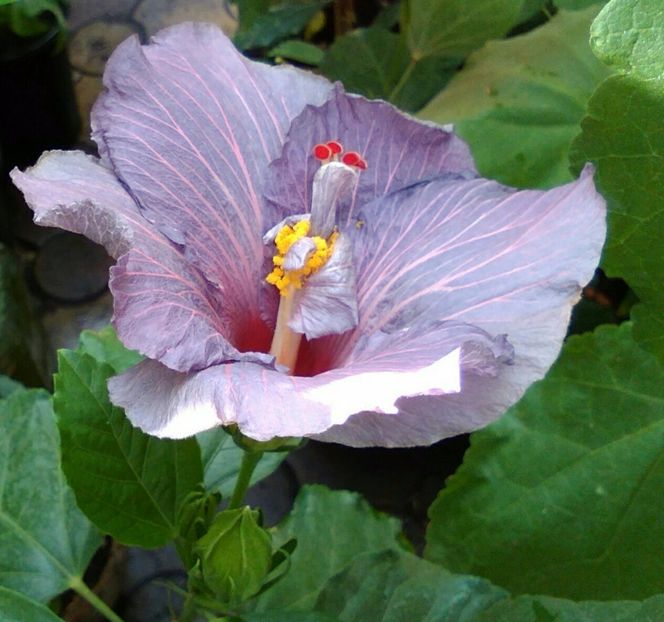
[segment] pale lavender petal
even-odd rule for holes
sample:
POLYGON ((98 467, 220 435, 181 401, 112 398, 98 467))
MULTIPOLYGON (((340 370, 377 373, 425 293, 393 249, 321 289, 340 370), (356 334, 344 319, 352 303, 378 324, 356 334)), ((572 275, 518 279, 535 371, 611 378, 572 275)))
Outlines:
MULTIPOLYGON (((343 423, 353 412, 378 411, 389 420, 394 419, 402 396, 437 395, 458 392, 464 348, 483 349, 487 358, 509 356, 509 351, 501 340, 493 340, 480 329, 458 323, 440 324, 415 336, 404 329, 398 337, 391 337, 386 347, 381 336, 370 337, 359 355, 344 368, 332 370, 313 377, 290 376, 255 364, 243 362, 216 366, 196 373, 183 374, 168 369, 156 362, 147 360, 108 382, 113 402, 123 407, 133 424, 154 435, 180 438, 211 427, 216 413, 218 424, 237 424, 244 434, 259 440, 288 436, 311 436, 343 423)), ((451 426, 443 417, 436 422, 438 434, 445 436, 451 426)), ((483 363, 479 366, 486 371, 487 366, 483 363)))
POLYGON ((185 371, 200 369, 229 360, 248 360, 270 364, 273 357, 261 353, 269 348, 271 332, 259 318, 248 312, 240 316, 231 315, 224 296, 217 287, 209 283, 179 254, 147 254, 139 247, 123 255, 111 270, 110 286, 114 302, 113 323, 121 339, 126 345, 160 361, 174 370, 185 371))
POLYGON ((43 154, 35 165, 22 172, 15 168, 11 173, 12 182, 23 192, 26 201, 34 212, 34 221, 40 225, 57 227, 81 234, 104 246, 110 255, 117 258, 130 248, 135 238, 161 237, 141 216, 136 205, 109 169, 101 165, 98 159, 79 151, 50 151, 43 154))
POLYGON ((109 59, 104 77, 105 90, 93 110, 93 134, 114 170, 150 220, 175 243, 184 244, 186 256, 204 273, 208 280, 231 294, 224 301, 234 315, 258 308, 258 294, 263 277, 261 240, 264 230, 261 192, 267 164, 280 153, 288 126, 306 103, 320 104, 329 96, 331 85, 324 80, 292 69, 270 70, 241 56, 222 32, 213 25, 188 23, 169 28, 156 35, 148 46, 141 46, 134 36, 120 45, 109 59))
MULTIPOLYGON (((110 255, 121 258, 113 271, 111 286, 114 292, 114 324, 121 339, 127 347, 135 349, 176 369, 187 371, 225 360, 242 358, 227 340, 232 338, 242 343, 241 332, 224 313, 223 297, 218 288, 208 283, 198 271, 186 261, 181 252, 151 224, 144 219, 135 203, 110 170, 93 157, 80 152, 46 152, 35 165, 24 172, 12 171, 12 180, 22 190, 38 224, 58 227, 82 234, 105 246, 110 255)), ((249 324, 244 317, 243 325, 249 324)))
POLYGON ((265 195, 272 210, 271 222, 276 222, 290 213, 310 211, 313 181, 320 164, 312 155, 312 146, 332 139, 340 141, 345 149, 359 152, 368 161, 368 170, 361 172, 356 189, 351 198, 343 203, 338 223, 343 227, 353 222, 356 208, 371 200, 419 181, 432 178, 445 173, 459 173, 475 176, 475 167, 467 146, 450 131, 436 125, 419 121, 402 113, 390 104, 380 101, 370 101, 362 97, 348 94, 337 88, 334 96, 320 107, 309 106, 293 121, 281 157, 270 165, 268 182, 265 187, 265 195))
POLYGON ((413 397, 399 401, 399 416, 388 419, 365 412, 320 437, 324 440, 359 446, 378 444, 390 446, 429 444, 441 438, 436 422, 442 419, 449 422, 451 434, 485 426, 518 400, 531 383, 541 378, 558 355, 568 324, 572 306, 578 299, 582 286, 589 281, 599 260, 606 230, 604 201, 594 188, 591 168, 587 167, 578 181, 546 192, 533 191, 513 192, 487 181, 437 182, 425 184, 365 209, 362 216, 366 223, 355 241, 358 257, 358 289, 361 321, 354 340, 326 344, 349 352, 362 347, 362 331, 392 331, 437 319, 469 322, 495 335, 505 334, 515 352, 514 365, 501 367, 496 376, 478 374, 464 369, 461 392, 457 395, 413 397))
POLYGON ((340 200, 350 196, 353 191, 357 181, 358 171, 339 162, 331 162, 319 168, 314 176, 312 189, 311 218, 311 224, 310 235, 328 238, 337 223, 337 206, 340 200))
POLYGON ((284 256, 283 269, 289 271, 298 270, 303 269, 311 253, 316 250, 316 242, 310 237, 305 236, 294 242, 284 256))
POLYGON ((302 288, 295 292, 294 312, 289 325, 295 332, 303 333, 309 340, 327 335, 343 333, 355 327, 358 322, 358 315, 353 248, 347 235, 341 233, 334 244, 333 254, 325 265, 306 280, 302 288))

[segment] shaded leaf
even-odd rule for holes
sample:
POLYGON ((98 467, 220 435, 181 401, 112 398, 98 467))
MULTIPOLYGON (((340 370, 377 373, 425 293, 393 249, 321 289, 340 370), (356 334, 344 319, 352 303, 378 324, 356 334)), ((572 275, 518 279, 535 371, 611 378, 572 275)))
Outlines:
POLYGON ((324 58, 324 52, 320 47, 297 39, 291 39, 280 43, 269 51, 268 56, 273 57, 279 57, 305 64, 313 66, 318 66, 324 58))
MULTIPOLYGON (((203 465, 205 486, 207 490, 219 492, 225 497, 230 497, 233 491, 244 453, 242 449, 236 445, 231 436, 220 427, 198 434, 196 438, 200 447, 203 465)), ((287 456, 287 452, 266 452, 263 456, 252 474, 250 486, 271 474, 287 456)))
POLYGON ((194 439, 175 441, 148 436, 130 424, 122 410, 109 403, 106 380, 115 373, 113 368, 80 351, 60 350, 59 355, 59 368, 55 378, 54 403, 62 439, 63 469, 75 493, 79 506, 100 529, 126 544, 153 547, 162 545, 173 539, 177 532, 177 515, 183 500, 203 479, 199 450, 194 439))
MULTIPOLYGON (((95 550, 101 543, 100 535, 79 510, 60 470, 60 444, 53 411, 48 394, 40 390, 17 391, 0 402, 0 524, 0 587, 8 589, 0 594, 0 603, 10 601, 17 612, 22 605, 18 596, 11 595, 7 591, 20 592, 36 600, 44 602, 68 588, 73 581, 80 579, 95 550)), ((0 604, 0 610, 4 612, 5 608, 0 604)), ((34 619, 26 616, 23 620, 34 619)))
POLYGON ((256 19, 248 30, 240 32, 235 36, 234 42, 238 48, 245 50, 254 48, 267 47, 273 45, 279 41, 300 33, 314 16, 324 7, 329 4, 330 0, 307 0, 301 3, 284 5, 272 7, 256 19))
POLYGON ((361 556, 328 582, 317 602, 316 609, 333 614, 340 620, 351 622, 410 622, 414 621, 443 622, 609 622, 657 621, 664 613, 664 595, 655 596, 642 603, 630 601, 596 602, 576 602, 543 596, 525 596, 512 598, 503 590, 478 577, 454 574, 407 553, 385 552, 361 556))
POLYGON ((274 529, 273 539, 276 549, 295 536, 299 542, 291 558, 291 566, 286 576, 258 598, 257 609, 262 611, 305 610, 311 608, 326 580, 338 572, 353 558, 365 552, 381 550, 396 545, 396 538, 400 530, 399 521, 373 511, 359 494, 343 491, 332 491, 321 486, 306 486, 301 490, 291 514, 274 529))
POLYGON ((43 371, 46 365, 43 333, 24 282, 21 261, 7 248, 0 243, 0 373, 8 374, 30 385, 43 385, 43 371))
POLYGON ((490 43, 469 57, 463 69, 451 80, 449 85, 423 109, 419 116, 442 124, 454 122, 457 133, 469 143, 479 170, 483 175, 517 187, 551 187, 571 179, 568 167, 569 144, 578 132, 587 101, 596 86, 609 72, 593 55, 588 44, 588 30, 597 8, 581 12, 558 14, 548 23, 526 34, 503 41, 490 43))
POLYGON ((4 375, 0 375, 0 398, 5 398, 19 389, 23 388, 22 384, 4 375))
POLYGON ((425 58, 415 61, 409 55, 404 37, 379 27, 373 27, 366 29, 359 29, 337 38, 328 50, 320 67, 321 72, 332 80, 340 80, 349 92, 359 93, 371 98, 385 99, 408 111, 416 111, 432 98, 449 79, 456 63, 440 58, 425 58))
POLYGON ((664 590, 664 524, 660 519, 663 508, 661 491, 664 485, 664 392, 662 366, 632 341, 630 324, 600 327, 595 333, 570 338, 546 379, 534 385, 511 411, 495 424, 474 435, 465 462, 431 507, 426 556, 457 572, 467 572, 484 576, 516 593, 540 593, 576 599, 642 599, 664 590))
POLYGON ((47 607, 29 598, 18 592, 0 587, 0 610, 2 613, 2 622, 61 622, 61 618, 57 616, 47 607))
POLYGON ((433 55, 447 57, 463 57, 484 44, 488 40, 502 37, 519 21, 523 2, 519 0, 474 0, 471 7, 466 0, 405 0, 402 5, 402 27, 405 31, 412 58, 419 59, 433 55))

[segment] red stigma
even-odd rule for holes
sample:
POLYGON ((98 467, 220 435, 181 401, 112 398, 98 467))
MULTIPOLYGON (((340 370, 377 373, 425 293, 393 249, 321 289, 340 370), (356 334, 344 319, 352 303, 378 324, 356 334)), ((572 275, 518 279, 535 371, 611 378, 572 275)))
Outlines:
POLYGON ((362 170, 366 170, 367 166, 366 162, 357 152, 353 151, 349 151, 344 154, 342 158, 342 162, 347 165, 356 167, 362 170))
POLYGON ((327 146, 331 151, 333 155, 337 155, 341 153, 343 151, 343 147, 342 146, 339 142, 335 141, 327 141, 327 146))
POLYGON ((333 151, 328 145, 324 144, 317 144, 313 150, 313 154, 315 158, 321 161, 328 160, 332 155, 333 151))

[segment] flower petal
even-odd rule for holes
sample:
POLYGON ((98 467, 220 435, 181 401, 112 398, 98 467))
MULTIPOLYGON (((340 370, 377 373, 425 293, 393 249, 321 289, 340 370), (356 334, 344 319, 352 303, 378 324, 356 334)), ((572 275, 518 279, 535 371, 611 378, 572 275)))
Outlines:
MULTIPOLYGON (((343 423, 354 413, 377 409, 390 419, 386 413, 397 413, 397 405, 402 396, 449 393, 459 391, 460 367, 463 363, 465 345, 475 352, 473 365, 477 362, 476 353, 483 349, 486 359, 503 356, 506 351, 502 340, 494 341, 480 329, 457 323, 439 325, 415 335, 403 330, 398 338, 390 337, 388 349, 378 334, 368 338, 362 353, 346 367, 310 377, 290 376, 255 364, 242 362, 216 366, 196 373, 185 374, 174 372, 155 362, 147 360, 108 382, 113 402, 123 407, 133 424, 154 435, 181 438, 215 425, 215 412, 218 424, 237 424, 244 434, 259 440, 288 436, 311 436, 343 423)), ((438 433, 444 435, 450 427, 442 417, 436 422, 438 433)), ((374 444, 381 444, 381 437, 377 434, 374 444)))
POLYGON ((113 324, 124 344, 160 361, 174 370, 185 371, 200 369, 226 361, 250 360, 270 364, 274 357, 260 352, 269 348, 271 333, 259 317, 248 312, 241 316, 229 315, 229 305, 224 304, 225 296, 217 287, 211 284, 177 252, 171 253, 148 254, 139 248, 134 248, 120 258, 111 271, 110 287, 114 302, 113 324))
POLYGON ((475 429, 491 422, 521 397, 526 388, 544 375, 560 351, 572 306, 578 299, 582 286, 589 281, 599 260, 606 229, 604 201, 594 188, 591 167, 587 167, 578 181, 553 190, 514 192, 488 181, 431 181, 365 207, 361 215, 366 224, 356 235, 360 323, 353 339, 327 344, 328 351, 336 349, 335 357, 342 359, 361 346, 362 334, 380 330, 390 332, 436 319, 469 321, 491 334, 506 334, 515 351, 514 366, 503 366, 495 377, 465 371, 462 378, 462 391, 457 395, 401 399, 397 418, 363 413, 322 435, 323 440, 358 446, 373 445, 378 436, 381 444, 393 446, 429 444, 441 438, 439 420, 449 421, 447 435, 475 429))
POLYGON ((353 260, 353 250, 348 237, 341 233, 334 244, 333 254, 325 265, 306 280, 302 288, 295 292, 294 312, 289 325, 294 331, 304 334, 309 340, 326 335, 343 333, 358 325, 358 316, 355 272, 353 260))
POLYGON ((128 251, 134 240, 161 237, 141 215, 136 205, 109 169, 99 163, 98 159, 79 151, 48 151, 43 154, 35 165, 22 172, 15 168, 11 173, 12 182, 23 192, 26 201, 34 212, 34 220, 38 225, 59 227, 83 235, 104 246, 109 254, 116 258, 128 251))
MULTIPOLYGON (((38 224, 59 227, 82 234, 103 245, 112 256, 120 258, 116 267, 112 269, 111 287, 114 293, 114 324, 122 341, 128 346, 179 370, 186 371, 227 360, 244 358, 226 339, 234 336, 233 324, 223 313, 225 308, 220 290, 208 283, 173 244, 144 219, 135 203, 110 170, 93 157, 80 152, 46 152, 34 166, 24 172, 12 171, 12 180, 22 190, 38 224)), ((259 354, 251 360, 264 360, 259 354)))
POLYGON ((332 139, 337 140, 347 149, 358 151, 368 163, 368 170, 361 171, 354 195, 340 205, 337 222, 342 228, 353 222, 357 208, 370 200, 398 190, 418 181, 425 180, 447 172, 475 175, 475 167, 467 146, 454 133, 436 125, 415 120, 384 101, 370 101, 362 97, 344 93, 338 86, 333 97, 319 107, 309 106, 293 121, 281 157, 270 164, 265 191, 272 213, 269 225, 295 212, 308 212, 311 208, 311 191, 315 174, 319 169, 319 164, 311 154, 311 146, 332 139))
POLYGON ((291 120, 308 103, 321 104, 328 96, 331 86, 326 80, 289 68, 274 70, 243 58, 221 31, 212 25, 188 23, 169 28, 156 35, 149 45, 142 47, 134 36, 120 45, 109 59, 104 77, 105 90, 93 109, 93 135, 118 177, 125 183, 148 219, 174 242, 185 245, 186 256, 203 272, 209 281, 234 294, 224 301, 237 313, 256 308, 261 281, 263 218, 260 192, 268 162, 278 155, 291 120))

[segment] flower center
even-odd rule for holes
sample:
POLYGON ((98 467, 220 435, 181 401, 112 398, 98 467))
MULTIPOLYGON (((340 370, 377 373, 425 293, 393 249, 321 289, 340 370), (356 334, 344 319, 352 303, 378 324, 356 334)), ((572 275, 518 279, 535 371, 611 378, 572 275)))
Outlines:
POLYGON ((270 352, 275 356, 277 363, 287 368, 291 373, 295 367, 302 335, 312 338, 347 331, 358 323, 354 273, 351 260, 352 249, 345 237, 340 240, 336 225, 337 203, 348 195, 355 186, 358 170, 365 170, 368 164, 356 151, 345 152, 338 140, 314 145, 312 156, 322 164, 314 176, 310 214, 289 217, 266 233, 264 243, 273 243, 276 251, 272 258, 273 268, 265 280, 277 288, 281 296, 276 325, 270 352), (307 279, 322 269, 334 257, 330 275, 321 275, 327 283, 323 286, 317 278, 316 304, 311 304, 310 290, 305 287, 307 279), (319 313, 328 313, 333 321, 323 322, 328 316, 321 317, 319 313))
POLYGON ((274 242, 277 252, 272 259, 274 267, 265 280, 276 287, 282 296, 287 295, 291 286, 300 290, 305 279, 319 270, 328 260, 332 255, 334 243, 338 236, 338 232, 333 231, 327 239, 320 236, 307 237, 311 227, 310 220, 302 220, 292 225, 284 225, 277 234, 274 242), (302 243, 306 240, 306 244, 302 243))

